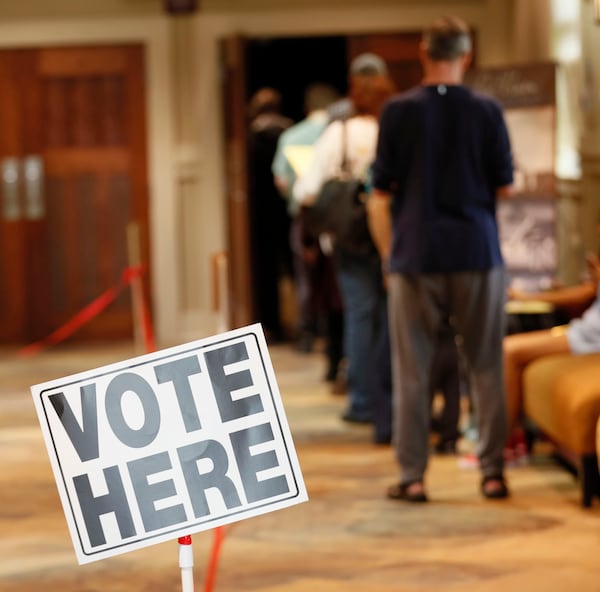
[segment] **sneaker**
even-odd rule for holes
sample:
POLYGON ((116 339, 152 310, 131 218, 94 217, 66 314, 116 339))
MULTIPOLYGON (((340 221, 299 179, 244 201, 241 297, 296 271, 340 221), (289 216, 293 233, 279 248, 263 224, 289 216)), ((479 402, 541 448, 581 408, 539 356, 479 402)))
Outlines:
POLYGON ((338 376, 335 381, 331 385, 330 392, 335 395, 345 395, 347 392, 347 383, 345 377, 341 376, 338 376))
POLYGON ((391 444, 392 442, 392 438, 390 434, 383 434, 375 433, 373 439, 374 444, 378 445, 387 446, 391 444))
POLYGON ((527 465, 529 462, 529 455, 526 448, 523 444, 518 444, 514 445, 508 446, 504 448, 504 463, 506 467, 513 467, 511 468, 527 465))
POLYGON ((460 469, 467 470, 473 470, 479 468, 479 461, 477 455, 473 453, 469 453, 461 456, 458 460, 458 465, 460 469))
POLYGON ((516 430, 510 437, 504 450, 504 461, 506 466, 513 467, 522 466, 528 464, 529 460, 529 453, 526 441, 525 436, 522 430, 516 430))
POLYGON ((435 445, 434 449, 437 454, 444 455, 455 455, 457 452, 457 444, 455 440, 448 440, 444 441, 442 440, 435 445))
POLYGON ((302 333, 298 341, 297 346, 297 350, 302 353, 309 353, 313 351, 314 336, 310 333, 302 333))
POLYGON ((350 423, 361 424, 367 424, 372 423, 372 418, 370 414, 364 413, 358 413, 350 409, 342 413, 341 419, 346 422, 350 423))
POLYGON ((335 382, 338 376, 338 368, 337 364, 334 364, 330 363, 328 367, 327 371, 325 375, 324 380, 331 383, 335 382))

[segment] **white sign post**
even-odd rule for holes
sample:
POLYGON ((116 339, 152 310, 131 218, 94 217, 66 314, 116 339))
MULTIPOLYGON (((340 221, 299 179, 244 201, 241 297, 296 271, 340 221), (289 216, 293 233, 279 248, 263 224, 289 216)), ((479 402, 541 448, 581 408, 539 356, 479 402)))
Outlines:
POLYGON ((294 505, 308 498, 265 341, 260 324, 258 324, 31 387, 32 393, 78 561, 84 564, 294 505))

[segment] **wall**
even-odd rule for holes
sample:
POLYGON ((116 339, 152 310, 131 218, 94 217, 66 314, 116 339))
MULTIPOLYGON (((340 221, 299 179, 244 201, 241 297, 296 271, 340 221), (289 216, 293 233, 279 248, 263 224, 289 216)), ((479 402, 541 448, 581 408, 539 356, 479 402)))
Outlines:
POLYGON ((600 24, 594 20, 593 6, 591 0, 582 0, 581 23, 583 54, 583 77, 580 98, 582 122, 582 133, 580 141, 580 148, 582 172, 582 179, 581 190, 583 198, 581 223, 584 245, 588 249, 598 253, 600 242, 598 230, 600 222, 600 24))
POLYGON ((218 41, 228 35, 240 33, 250 37, 266 35, 275 36, 360 33, 419 29, 440 14, 454 13, 464 18, 478 30, 478 59, 482 66, 529 59, 540 47, 521 47, 514 42, 516 16, 525 32, 535 30, 540 14, 518 15, 519 0, 465 0, 456 2, 439 0, 376 0, 366 5, 360 0, 200 0, 201 10, 191 16, 170 17, 164 14, 160 0, 37 0, 26 3, 0 3, 0 46, 29 45, 64 42, 141 40, 148 47, 148 88, 153 270, 154 280, 153 290, 158 338, 162 346, 212 334, 221 321, 212 309, 211 256, 226 248, 223 149, 218 41))

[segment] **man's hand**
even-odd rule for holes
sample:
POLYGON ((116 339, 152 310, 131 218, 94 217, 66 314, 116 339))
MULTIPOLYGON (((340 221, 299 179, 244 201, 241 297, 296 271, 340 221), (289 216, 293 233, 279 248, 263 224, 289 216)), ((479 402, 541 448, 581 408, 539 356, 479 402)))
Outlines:
POLYGON ((596 255, 590 252, 586 253, 586 260, 591 278, 595 283, 600 283, 600 261, 596 255))
POLYGON ((513 288, 514 287, 509 287, 507 291, 507 296, 509 300, 523 301, 528 300, 538 299, 539 295, 535 292, 534 294, 513 288))
POLYGON ((514 194, 514 185, 510 185, 502 186, 497 188, 496 193, 496 197, 499 199, 505 199, 513 196, 514 194))
POLYGON ((366 205, 369 229, 382 261, 387 262, 389 258, 391 250, 392 234, 392 225, 390 209, 391 195, 385 192, 374 190, 367 200, 366 205))

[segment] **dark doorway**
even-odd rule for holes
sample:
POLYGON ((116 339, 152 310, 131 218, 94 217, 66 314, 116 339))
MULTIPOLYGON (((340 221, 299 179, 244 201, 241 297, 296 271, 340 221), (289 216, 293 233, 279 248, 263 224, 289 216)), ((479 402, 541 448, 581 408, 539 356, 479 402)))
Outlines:
MULTIPOLYGON (((295 338, 298 331, 298 315, 293 255, 290 241, 291 221, 285 200, 273 186, 270 168, 274 149, 272 134, 263 133, 260 140, 251 141, 249 145, 254 146, 250 158, 251 166, 247 175, 252 188, 249 193, 249 210, 251 257, 250 266, 254 281, 252 286, 255 320, 260 321, 271 342, 278 339, 286 340, 295 338)), ((327 83, 335 88, 341 96, 347 93, 347 41, 345 37, 257 38, 247 41, 246 54, 246 105, 259 88, 270 87, 278 90, 282 97, 282 113, 295 123, 305 118, 304 97, 306 89, 315 82, 327 83)))
POLYGON ((259 305, 256 293, 256 268, 259 257, 253 245, 255 210, 249 186, 250 173, 248 161, 248 103, 252 95, 261 87, 268 86, 277 89, 282 95, 284 115, 296 122, 304 118, 303 95, 308 85, 317 81, 331 84, 344 96, 347 92, 347 70, 351 59, 362 52, 374 52, 386 61, 397 90, 403 90, 418 82, 421 76, 418 50, 420 38, 420 31, 393 32, 329 36, 277 37, 246 37, 242 35, 233 35, 223 39, 222 52, 226 153, 226 163, 229 245, 229 291, 230 323, 234 328, 257 321, 259 305))
POLYGON ((282 93, 284 114, 297 122, 304 117, 303 97, 306 87, 313 82, 325 82, 331 84, 343 95, 347 90, 347 38, 342 36, 328 37, 265 38, 248 40, 247 66, 248 78, 248 98, 257 90, 264 86, 273 87, 282 93))

